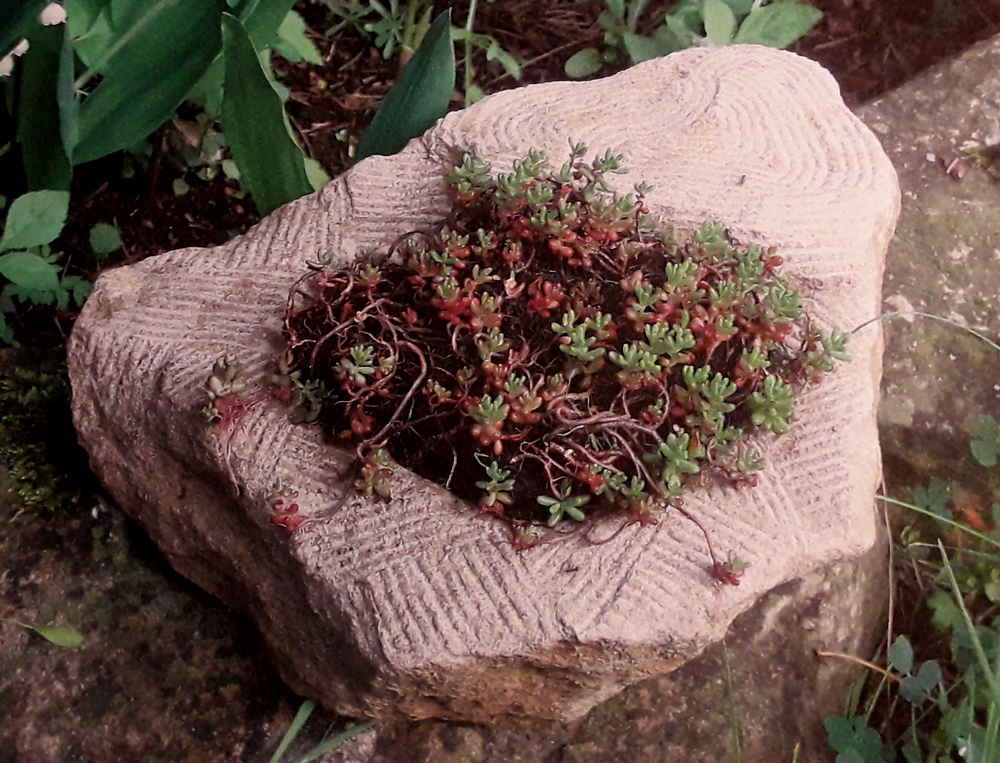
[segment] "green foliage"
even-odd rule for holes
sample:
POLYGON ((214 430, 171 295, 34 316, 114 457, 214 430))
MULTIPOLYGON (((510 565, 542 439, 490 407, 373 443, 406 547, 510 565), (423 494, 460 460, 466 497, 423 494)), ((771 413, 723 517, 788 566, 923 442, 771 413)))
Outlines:
POLYGON ((293 139, 282 106, 282 102, 261 66, 257 53, 244 25, 234 15, 222 14, 225 79, 223 106, 223 122, 235 161, 239 167, 241 180, 247 185, 263 215, 282 205, 309 193, 312 189, 306 176, 302 152, 293 139))
POLYGON ((388 4, 375 0, 322 0, 337 23, 326 32, 332 36, 349 25, 362 34, 371 36, 375 46, 381 50, 384 59, 389 60, 399 51, 403 57, 411 56, 420 45, 429 28, 433 9, 433 0, 405 0, 401 6, 400 0, 388 0, 388 4))
POLYGON ((977 418, 975 434, 970 443, 970 452, 977 463, 984 467, 993 467, 1000 463, 1000 426, 992 415, 982 415, 977 418))
POLYGON ((2 238, 0 238, 0 251, 28 249, 50 243, 59 235, 68 213, 69 195, 68 191, 36 191, 24 195, 15 200, 9 209, 2 238))
POLYGON ((316 706, 312 700, 304 700, 268 763, 311 763, 335 751, 353 738, 374 726, 372 721, 351 725, 341 733, 325 739, 304 753, 290 758, 286 758, 287 753, 304 729, 316 706))
POLYGON ((549 515, 548 526, 553 527, 559 523, 565 516, 580 522, 584 521, 586 517, 580 507, 589 502, 591 497, 587 495, 570 495, 570 488, 569 484, 564 484, 560 490, 558 496, 540 496, 536 498, 538 504, 548 509, 549 515))
MULTIPOLYGON (((951 534, 941 533, 953 545, 947 550, 941 536, 932 543, 921 542, 921 531, 907 525, 900 534, 907 563, 901 566, 920 575, 919 588, 928 591, 925 602, 931 626, 949 641, 947 658, 918 661, 913 643, 901 634, 886 649, 886 671, 863 711, 825 720, 829 744, 838 754, 837 761, 875 761, 887 763, 897 760, 897 752, 908 763, 942 763, 959 759, 979 763, 991 763, 1000 757, 1000 618, 995 614, 1000 598, 1000 503, 993 502, 987 516, 973 505, 952 507, 951 484, 933 477, 926 486, 913 490, 913 505, 887 498, 882 499, 935 520, 951 534), (877 730, 869 721, 887 684, 897 699, 885 699, 887 717, 877 730)), ((973 456, 982 466, 990 466, 996 440, 996 422, 989 416, 980 416, 969 448, 973 456)), ((940 656, 940 639, 920 634, 940 656)))
POLYGON ((73 300, 81 307, 90 292, 90 284, 77 276, 61 276, 57 261, 60 255, 50 250, 49 243, 58 237, 67 215, 69 199, 68 191, 32 191, 14 200, 8 211, 0 244, 0 275, 9 282, 0 287, 0 343, 14 344, 14 335, 3 315, 14 311, 17 301, 42 305, 53 305, 65 310, 73 300))
POLYGON ((413 58, 406 66, 381 105, 370 126, 359 143, 355 158, 360 159, 372 155, 391 155, 401 150, 411 138, 421 134, 446 112, 455 83, 455 63, 450 27, 450 9, 440 14, 434 21, 413 58))
POLYGON ((120 235, 116 226, 106 223, 97 223, 91 229, 89 236, 89 241, 91 248, 96 256, 101 257, 114 252, 122 246, 120 235))
POLYGON ((763 0, 680 0, 667 13, 661 25, 648 35, 638 34, 639 22, 649 0, 605 0, 606 10, 599 15, 598 23, 604 31, 604 49, 586 48, 571 56, 565 64, 566 75, 576 79, 596 74, 604 65, 619 60, 623 54, 634 64, 693 46, 719 46, 731 44, 757 44, 783 48, 792 44, 811 29, 822 16, 821 11, 807 4, 785 0, 764 4, 763 0))
MULTIPOLYGON (((348 26, 360 33, 371 37, 375 46, 381 49, 383 58, 387 60, 398 54, 401 66, 406 64, 421 44, 430 28, 434 3, 430 0, 390 0, 386 3, 379 0, 319 0, 326 5, 337 22, 327 33, 333 34, 348 26)), ((497 61, 511 77, 520 80, 522 75, 521 64, 493 36, 473 31, 477 4, 474 0, 470 5, 465 27, 451 27, 451 40, 463 44, 465 56, 464 65, 464 87, 467 105, 483 98, 483 91, 475 82, 475 67, 472 60, 474 51, 482 51, 487 61, 497 61)))
MULTIPOLYGON (((22 85, 8 90, 18 120, 16 134, 30 187, 37 190, 69 188, 72 166, 141 144, 188 97, 203 104, 213 118, 223 109, 223 83, 228 73, 225 102, 235 163, 230 165, 230 176, 239 176, 251 187, 263 213, 308 192, 327 179, 306 161, 290 134, 283 111, 283 97, 276 97, 265 51, 272 47, 290 59, 322 63, 300 17, 291 10, 292 0, 174 0, 152 3, 141 0, 67 0, 68 24, 48 29, 32 25, 26 32, 32 47, 23 58, 22 85), (223 49, 224 16, 229 44, 223 49)), ((184 192, 181 178, 176 190, 184 192)))
POLYGON ((293 10, 288 12, 277 31, 277 37, 272 46, 273 50, 290 62, 307 62, 317 65, 323 65, 323 59, 313 43, 306 34, 306 24, 300 14, 293 10))
POLYGON ((951 485, 935 477, 929 481, 927 487, 918 487, 913 489, 913 503, 920 507, 934 514, 951 520, 953 515, 948 506, 951 500, 951 485))

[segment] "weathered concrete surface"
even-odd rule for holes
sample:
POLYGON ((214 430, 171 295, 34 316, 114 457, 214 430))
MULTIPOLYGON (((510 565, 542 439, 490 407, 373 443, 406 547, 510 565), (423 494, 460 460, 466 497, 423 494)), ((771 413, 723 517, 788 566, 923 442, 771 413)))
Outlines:
MULTIPOLYGON (((859 110, 858 115, 878 136, 899 173, 904 205, 889 254, 884 291, 884 310, 930 312, 1000 340, 1000 110, 1000 37, 994 37, 859 110), (963 157, 963 146, 977 153, 992 145, 998 158, 992 168, 978 168, 968 158, 951 169, 956 178, 946 172, 947 166, 963 157)), ((989 413, 1000 419, 1000 354, 963 330, 923 317, 907 315, 885 322, 887 346, 879 421, 889 494, 909 499, 909 488, 934 476, 951 479, 986 498, 999 486, 989 484, 989 473, 972 462, 967 445, 978 414, 989 413)))
MULTIPOLYGON (((708 575, 698 528, 671 517, 655 528, 631 527, 605 546, 572 541, 515 554, 501 529, 477 519, 440 488, 402 472, 391 503, 372 502, 351 494, 335 513, 343 489, 336 479, 349 457, 325 444, 316 430, 290 425, 280 407, 263 400, 221 437, 200 420, 203 381, 216 356, 230 352, 262 382, 278 347, 275 340, 287 288, 307 262, 330 249, 343 259, 443 216, 449 204, 441 177, 462 151, 473 148, 502 168, 534 146, 558 157, 571 139, 622 150, 640 178, 656 185, 649 204, 684 227, 706 219, 724 219, 738 238, 779 246, 792 276, 809 280, 813 314, 822 325, 848 327, 877 314, 883 254, 899 207, 895 175, 874 139, 843 106, 832 78, 816 65, 789 54, 753 46, 685 52, 595 83, 558 83, 502 94, 448 118, 397 157, 368 159, 323 190, 278 211, 247 236, 212 251, 182 250, 102 275, 75 329, 69 358, 77 426, 97 472, 124 509, 138 517, 178 570, 255 618, 291 686, 342 712, 388 717, 439 718, 505 723, 542 718, 574 720, 631 683, 678 668, 723 636, 731 622, 768 591, 839 560, 856 560, 876 542, 871 498, 880 472, 874 418, 881 349, 877 331, 856 340, 852 362, 803 398, 794 432, 764 445, 768 466, 754 491, 705 488, 687 501, 717 543, 753 565, 742 586, 718 590, 708 575), (274 495, 294 491, 310 522, 290 539, 268 521, 274 495)), ((790 642, 799 634, 774 632, 790 642)))

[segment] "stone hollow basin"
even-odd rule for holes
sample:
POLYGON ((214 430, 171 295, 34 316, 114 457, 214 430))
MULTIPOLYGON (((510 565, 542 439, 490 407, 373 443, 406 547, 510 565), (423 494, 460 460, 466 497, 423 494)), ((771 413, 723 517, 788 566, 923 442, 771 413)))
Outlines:
POLYGON ((700 529, 674 513, 652 527, 630 526, 602 546, 578 538, 517 553, 504 526, 486 521, 444 489, 401 469, 395 471, 392 501, 363 498, 343 479, 353 455, 328 444, 317 429, 291 424, 282 405, 263 397, 222 435, 204 424, 204 381, 217 357, 229 354, 262 386, 282 348, 281 319, 290 286, 318 256, 332 251, 341 262, 444 217, 451 205, 443 177, 465 152, 474 152, 504 171, 533 147, 560 163, 572 140, 623 154, 632 172, 619 180, 622 192, 641 179, 655 187, 646 199, 654 212, 686 231, 709 219, 724 222, 738 241, 778 247, 788 276, 807 287, 806 307, 822 328, 850 329, 879 314, 883 260, 900 205, 895 173, 872 134, 844 107, 832 76, 804 58, 754 45, 685 51, 594 82, 543 84, 495 95, 447 117, 396 156, 367 158, 320 191, 277 210, 244 236, 214 249, 183 249, 102 274, 74 330, 69 356, 75 423, 95 470, 119 504, 142 523, 176 569, 254 619, 291 687, 343 714, 510 724, 539 719, 572 720, 636 681, 675 670, 721 638, 733 620, 769 591, 827 565, 859 558, 876 543, 873 495, 880 473, 875 416, 881 365, 881 338, 874 326, 851 337, 851 361, 801 396, 791 433, 760 441, 767 465, 752 491, 710 485, 684 499, 720 548, 751 564, 740 587, 718 587, 710 576, 700 529), (291 536, 270 522, 274 496, 292 494, 310 520, 291 536))

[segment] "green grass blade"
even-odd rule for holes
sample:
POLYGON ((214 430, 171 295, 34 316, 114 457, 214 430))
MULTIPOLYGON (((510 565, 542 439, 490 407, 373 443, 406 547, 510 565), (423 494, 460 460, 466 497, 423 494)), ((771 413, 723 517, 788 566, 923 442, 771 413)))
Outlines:
POLYGON ((372 727, 374 724, 374 720, 352 726, 336 736, 319 744, 298 760, 296 763, 309 763, 327 754, 336 750, 351 739, 372 727))
POLYGON ((387 95, 359 144, 356 156, 358 160, 373 155, 391 155, 401 150, 409 140, 420 135, 446 113, 455 85, 455 62, 450 26, 450 9, 438 15, 425 36, 417 51, 387 95))
POLYGON ((290 745, 292 744, 311 715, 315 708, 315 703, 311 700, 304 700, 300 706, 293 720, 271 758, 269 763, 279 763, 290 745))
POLYGON ((851 333, 856 333, 871 324, 891 318, 917 316, 934 320, 961 330, 979 339, 996 351, 1000 352, 1000 346, 985 335, 959 322, 935 314, 918 311, 894 311, 884 313, 861 324, 854 328, 851 333))
POLYGON ((929 517, 937 521, 975 537, 995 547, 1000 548, 1000 542, 963 524, 941 516, 921 507, 882 495, 878 495, 875 499, 888 503, 902 507, 929 517))
POLYGON ((291 136, 287 125, 281 100, 265 73, 245 27, 234 15, 222 14, 224 47, 225 79, 223 106, 223 127, 243 182, 247 185, 261 213, 266 214, 278 207, 313 191, 305 172, 302 152, 291 136))
POLYGON ((951 589, 956 602, 959 607, 979 665, 988 683, 991 696, 991 704, 1000 704, 1000 684, 987 656, 970 615, 967 609, 948 557, 942 543, 939 540, 938 547, 951 589))
POLYGON ((138 143, 169 118, 221 49, 219 26, 219 0, 159 0, 134 19, 132 26, 118 38, 114 51, 106 61, 95 62, 93 70, 100 70, 105 77, 94 91, 81 105, 79 122, 80 140, 72 155, 75 163, 86 162, 138 143))

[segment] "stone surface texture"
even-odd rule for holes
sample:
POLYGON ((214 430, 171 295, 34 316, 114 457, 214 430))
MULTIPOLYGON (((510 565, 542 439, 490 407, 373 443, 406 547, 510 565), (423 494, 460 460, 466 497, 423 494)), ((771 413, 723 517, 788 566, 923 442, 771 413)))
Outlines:
POLYGON ((176 570, 253 617, 291 687, 347 714, 500 723, 575 719, 630 684, 677 668, 720 639, 733 621, 769 591, 839 561, 858 560, 877 538, 872 498, 880 470, 875 415, 882 346, 877 328, 854 337, 851 362, 802 399, 792 434, 762 441, 768 465, 754 491, 703 488, 686 500, 719 547, 752 564, 741 586, 718 589, 708 575, 702 536, 691 523, 669 515, 654 528, 630 527, 604 546, 570 541, 515 554, 502 528, 481 519, 440 488, 399 469, 393 502, 364 501, 340 480, 351 457, 327 445, 315 429, 291 425, 282 409, 266 399, 262 384, 280 347, 280 318, 288 289, 309 261, 331 250, 343 261, 443 216, 449 203, 442 176, 464 151, 475 151, 502 169, 534 147, 561 161, 571 140, 623 152, 633 173, 620 183, 653 182, 652 208, 684 229, 711 218, 724 221, 739 240, 778 246, 791 276, 808 288, 807 306, 823 327, 850 328, 878 314, 884 255, 900 202, 894 171, 872 134, 842 105, 834 80, 817 65, 790 54, 752 46, 688 51, 595 82, 540 85, 497 95, 448 117, 394 158, 368 158, 321 191, 278 210, 245 236, 213 250, 180 250, 102 275, 75 328, 69 355, 77 430, 98 474, 114 498, 144 525, 176 570), (228 431, 208 428, 200 416, 204 381, 215 359, 226 352, 242 362, 259 402, 228 431), (269 522, 273 496, 292 492, 311 521, 291 537, 269 522))
POLYGON ((1000 475, 973 463, 967 446, 978 415, 991 414, 1000 420, 1000 353, 959 327, 965 326, 1000 342, 1000 37, 993 37, 862 108, 858 114, 880 139, 898 172, 903 193, 903 209, 890 250, 883 310, 902 314, 885 322, 887 353, 879 418, 889 494, 909 501, 911 488, 933 476, 953 479, 957 501, 983 510, 1000 498, 1000 475), (911 312, 934 314, 958 325, 950 325, 911 312), (977 166, 970 156, 983 155, 985 166, 977 166))

